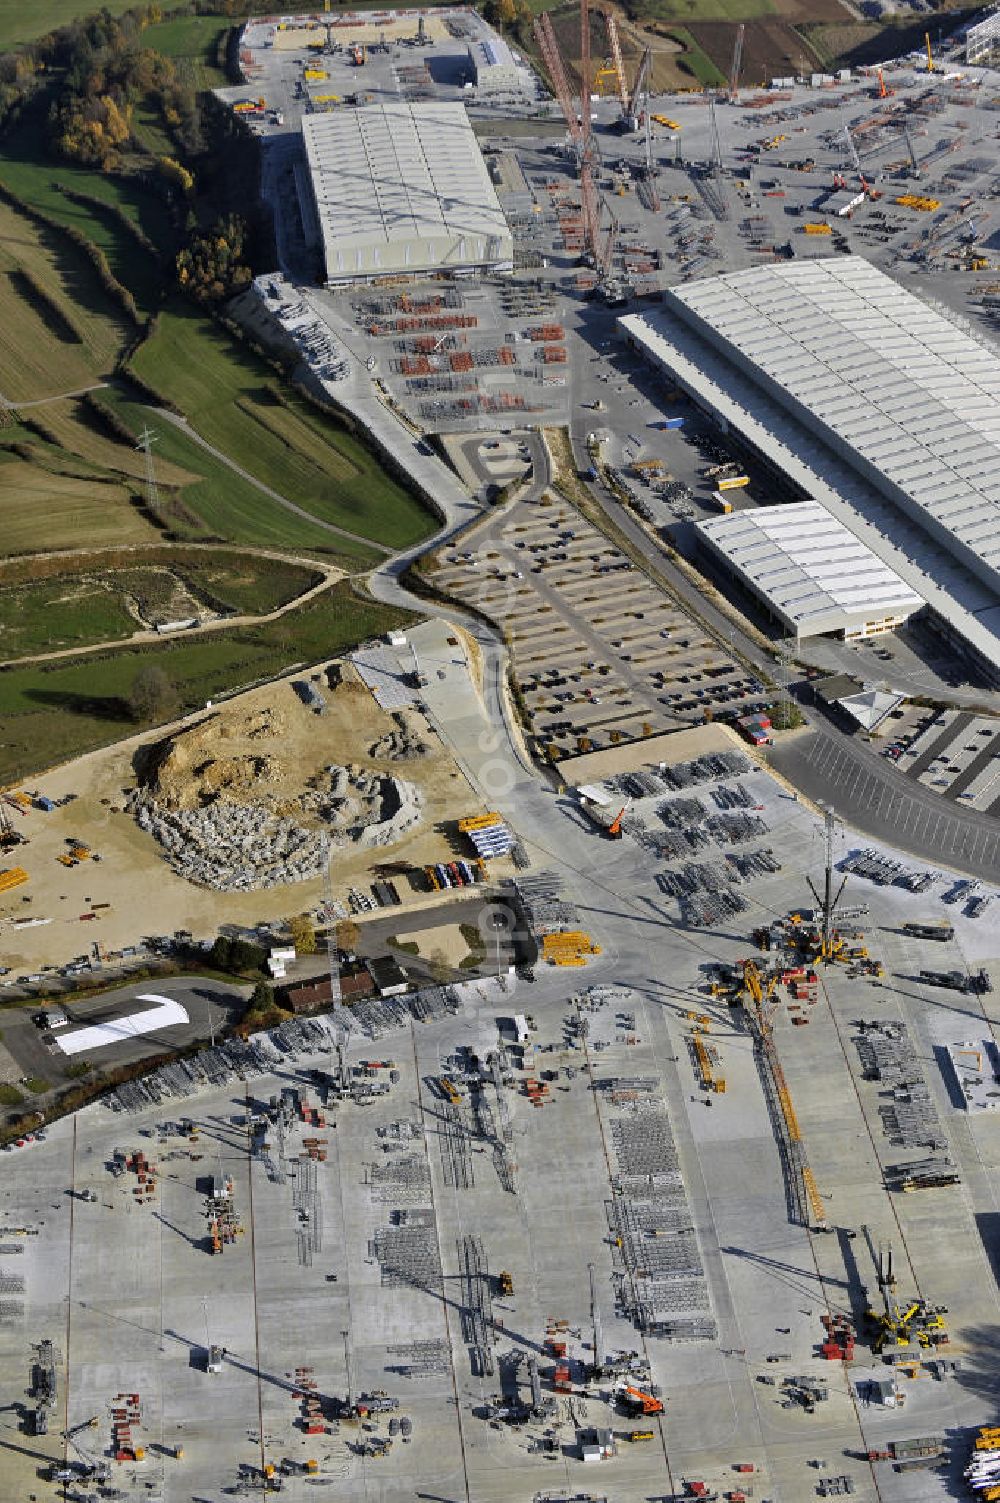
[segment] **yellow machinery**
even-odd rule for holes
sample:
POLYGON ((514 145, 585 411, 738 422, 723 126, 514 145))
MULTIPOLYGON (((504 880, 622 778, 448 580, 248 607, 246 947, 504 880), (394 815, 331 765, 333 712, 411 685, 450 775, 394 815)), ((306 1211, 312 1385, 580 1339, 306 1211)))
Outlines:
POLYGON ((655 1438, 653 1431, 645 1430, 634 1430, 628 1433, 628 1438, 631 1443, 651 1441, 655 1438))
POLYGON ((483 815, 464 818, 458 821, 458 830, 463 833, 469 833, 474 830, 485 829, 502 822, 502 816, 494 811, 483 815))
POLYGON ((440 1088, 451 1105, 459 1105, 462 1100, 461 1094, 450 1078, 443 1076, 439 1078, 440 1088))
POLYGON ((512 1276, 509 1271, 503 1270, 498 1276, 499 1289, 502 1296, 511 1296, 514 1292, 514 1288, 512 1276))
POLYGON ((803 227, 803 231, 806 235, 819 236, 827 236, 832 235, 832 229, 830 225, 824 222, 808 222, 803 227))
POLYGON ((328 80, 329 76, 328 72, 322 69, 307 67, 304 71, 304 77, 307 82, 319 82, 328 80))
POLYGON ((28 882, 29 878, 27 873, 22 867, 13 867, 0 872, 0 893, 4 893, 28 882))
POLYGON ((710 1024, 708 1016, 688 1014, 695 1019, 690 1044, 699 1081, 702 1089, 719 1094, 726 1093, 726 1082, 724 1078, 715 1074, 715 1069, 718 1064, 718 1051, 711 1045, 707 1043, 704 1036, 708 1031, 710 1024))
POLYGON ((674 131, 680 131, 682 127, 679 123, 668 118, 662 115, 654 114, 649 118, 654 122, 665 128, 674 131))
POLYGON ((941 205, 939 200, 921 195, 905 194, 895 197, 894 202, 902 206, 921 212, 935 212, 941 205))
POLYGON ((717 489, 720 491, 743 488, 749 486, 749 477, 745 475, 737 475, 721 479, 717 483, 717 489))
POLYGON ((864 1232, 874 1264, 883 1306, 881 1313, 870 1306, 865 1313, 866 1320, 873 1333, 871 1341, 872 1351, 890 1358, 905 1356, 916 1347, 935 1347, 948 1342, 943 1319, 944 1307, 933 1307, 921 1298, 915 1298, 904 1308, 897 1298, 891 1243, 875 1246, 870 1229, 865 1225, 864 1232))
POLYGON ((581 931, 571 931, 544 935, 542 942, 542 952, 544 960, 548 963, 560 966, 581 966, 585 964, 587 956, 601 954, 601 947, 593 942, 589 934, 581 931))
POLYGON ((936 64, 934 63, 929 32, 925 32, 925 42, 927 62, 927 73, 933 73, 938 71, 936 64))

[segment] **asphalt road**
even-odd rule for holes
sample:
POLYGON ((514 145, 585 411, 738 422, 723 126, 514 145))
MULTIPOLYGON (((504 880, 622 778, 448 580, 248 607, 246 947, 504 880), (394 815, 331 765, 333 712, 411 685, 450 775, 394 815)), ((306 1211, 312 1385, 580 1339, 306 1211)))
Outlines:
POLYGON ((836 733, 814 718, 812 732, 770 750, 768 760, 790 783, 814 801, 833 806, 846 823, 872 837, 902 849, 931 866, 953 868, 995 883, 1000 881, 1000 826, 977 812, 960 809, 899 772, 866 745, 836 733))

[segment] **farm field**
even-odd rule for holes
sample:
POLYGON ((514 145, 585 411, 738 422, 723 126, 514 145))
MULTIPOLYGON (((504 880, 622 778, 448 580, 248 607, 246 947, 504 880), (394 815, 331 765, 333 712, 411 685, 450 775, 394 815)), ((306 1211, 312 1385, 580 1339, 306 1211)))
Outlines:
POLYGON ((153 311, 163 282, 155 260, 107 211, 117 209, 145 232, 153 244, 168 249, 175 241, 165 201, 133 180, 104 175, 99 171, 60 160, 57 170, 45 146, 50 95, 43 89, 24 111, 17 124, 0 138, 0 182, 31 206, 41 210, 63 224, 76 227, 104 252, 114 275, 132 292, 143 311, 153 311), (76 203, 59 190, 63 187, 99 200, 107 209, 76 203))
POLYGON ((10 453, 0 452, 0 553, 7 556, 50 549, 111 546, 129 543, 150 543, 158 540, 158 533, 131 501, 131 488, 119 483, 55 474, 10 453))
POLYGON ((367 637, 408 623, 407 613, 358 598, 345 581, 272 623, 132 649, 126 646, 103 655, 11 669, 0 675, 0 721, 5 729, 0 751, 0 784, 10 783, 132 734, 138 729, 125 703, 138 670, 153 665, 162 669, 176 689, 179 714, 191 711, 236 690, 279 674, 295 665, 327 660, 367 637))
MULTIPOLYGON (((156 335, 139 349, 132 363, 137 375, 186 414, 201 436, 221 450, 246 464, 257 478, 317 516, 393 548, 419 541, 433 530, 433 520, 417 500, 385 474, 363 445, 289 391, 279 403, 268 368, 225 333, 178 301, 163 310, 156 335)), ((273 510, 274 504, 261 497, 260 502, 273 510)))
MULTIPOLYGON (((746 28, 741 73, 741 85, 748 89, 766 87, 772 78, 816 71, 822 62, 797 29, 784 20, 770 17, 746 28)), ((737 27, 732 23, 699 21, 690 24, 690 31, 698 46, 724 77, 730 67, 737 27)))
POLYGON ((92 267, 73 247, 0 201, 0 328, 0 393, 12 404, 91 385, 111 368, 129 333, 129 328, 99 284, 92 267))
MULTIPOLYGON (((70 398, 65 400, 49 402, 24 414, 22 421, 31 430, 53 445, 98 467, 137 479, 144 477, 145 461, 141 451, 101 431, 96 417, 92 415, 84 400, 70 398)), ((159 484, 180 487, 196 483, 201 477, 196 473, 158 458, 155 475, 159 484)), ((106 389, 102 389, 98 396, 103 401, 106 389)))

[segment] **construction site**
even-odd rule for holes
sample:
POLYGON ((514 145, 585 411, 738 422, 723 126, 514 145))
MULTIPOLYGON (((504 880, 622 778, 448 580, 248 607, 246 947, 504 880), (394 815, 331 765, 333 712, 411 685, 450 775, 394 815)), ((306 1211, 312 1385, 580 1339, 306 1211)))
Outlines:
MULTIPOLYGON (((843 1494, 905 1503, 963 1495, 964 1478, 993 1476, 997 1230, 991 1208, 996 1119, 957 1084, 976 1075, 988 1099, 995 1056, 967 1042, 996 1028, 989 936, 918 885, 873 885, 838 870, 852 850, 849 832, 791 797, 717 729, 693 761, 656 764, 586 785, 577 796, 619 815, 566 826, 563 852, 500 886, 538 950, 531 985, 505 967, 495 976, 344 1005, 161 1067, 8 1154, 4 1167, 0 1329, 5 1398, 21 1432, 4 1453, 12 1495, 113 1497, 210 1498, 279 1490, 291 1498, 437 1495, 475 1499, 795 1499, 843 1494), (933 985, 929 964, 981 980, 952 994, 933 985)), ((468 832, 494 841, 485 815, 468 832)))
MULTIPOLYGON (((351 891, 364 890, 371 908, 379 907, 370 885, 387 862, 406 904, 424 902, 430 889, 424 868, 475 852, 456 827, 459 818, 486 810, 419 705, 419 680, 432 673, 437 684, 470 674, 465 641, 436 623, 418 628, 413 642, 371 644, 353 656, 234 697, 169 734, 147 736, 48 774, 38 788, 13 790, 0 797, 0 932, 3 938, 3 985, 10 993, 86 972, 88 979, 114 973, 123 948, 134 958, 139 941, 183 930, 210 940, 224 922, 250 927, 305 911, 328 923, 352 910, 351 891), (158 902, 155 917, 148 909, 145 886, 154 871, 158 902), (417 657, 416 642, 428 644, 426 665, 417 657)), ((511 863, 501 854, 495 869, 505 875, 511 863)))

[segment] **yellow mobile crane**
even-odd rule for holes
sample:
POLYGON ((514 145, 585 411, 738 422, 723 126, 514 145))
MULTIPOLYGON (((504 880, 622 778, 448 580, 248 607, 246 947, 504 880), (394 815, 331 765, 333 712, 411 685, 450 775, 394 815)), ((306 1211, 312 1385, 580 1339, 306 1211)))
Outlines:
POLYGON ((866 1309, 865 1320, 873 1332, 871 1342, 872 1350, 889 1361, 915 1356, 914 1348, 927 1348, 947 1344, 949 1339, 942 1318, 946 1311, 945 1306, 932 1306, 917 1296, 905 1306, 898 1300, 891 1242, 876 1246, 869 1226, 863 1229, 874 1266, 883 1308, 881 1313, 872 1307, 866 1309))

